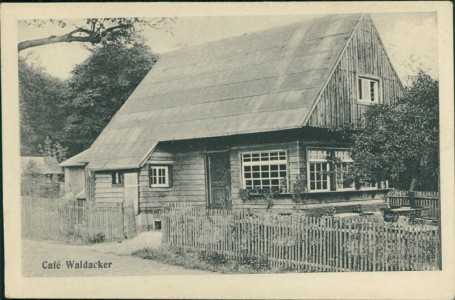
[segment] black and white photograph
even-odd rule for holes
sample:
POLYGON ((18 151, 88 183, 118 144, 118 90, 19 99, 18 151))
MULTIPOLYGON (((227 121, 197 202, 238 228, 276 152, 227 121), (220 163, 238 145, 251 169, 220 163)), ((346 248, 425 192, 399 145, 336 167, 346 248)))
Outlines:
MULTIPOLYGON (((17 206, 14 230, 17 241, 15 275, 27 281, 98 280, 109 290, 109 279, 151 278, 161 289, 171 289, 158 281, 177 277, 189 284, 193 278, 221 279, 208 288, 239 278, 257 279, 333 276, 326 283, 354 274, 358 286, 365 276, 426 276, 453 275, 453 257, 453 237, 446 240, 443 235, 453 235, 453 195, 453 179, 443 179, 444 169, 453 175, 453 74, 448 75, 440 53, 450 53, 452 36, 441 42, 441 31, 452 32, 452 14, 441 14, 441 7, 452 10, 448 2, 413 10, 357 9, 353 2, 349 9, 319 9, 281 14, 267 11, 255 14, 218 13, 171 14, 180 4, 171 4, 164 14, 125 11, 125 15, 101 13, 103 5, 93 14, 75 10, 76 14, 14 14, 14 38, 9 39, 12 56, 2 73, 13 65, 14 99, 2 95, 3 111, 11 109, 17 117, 10 132, 3 117, 3 172, 14 157, 14 183, 9 188, 18 196, 4 200, 5 223, 10 200, 17 206), (5 134, 14 138, 18 145, 6 150, 5 134), (444 217, 444 204, 452 212, 444 217)), ((203 298, 202 291, 188 295, 165 290, 160 297, 203 298)), ((209 298, 250 298, 237 290, 238 294, 210 294, 209 298)), ((454 282, 442 284, 446 296, 455 292, 454 282)), ((65 287, 59 287, 55 295, 65 298, 65 287)), ((277 292, 274 297, 305 298, 277 292)), ((377 291, 370 298, 391 297, 377 291)), ((384 286, 403 284, 384 281, 384 286)), ((351 294, 332 294, 333 299, 351 294)), ((296 291, 300 281, 293 279, 296 291)), ((2 51, 7 42, 2 36, 2 51)), ((15 292, 11 295, 35 295, 15 292)), ((268 298, 258 291, 258 298, 268 298)))

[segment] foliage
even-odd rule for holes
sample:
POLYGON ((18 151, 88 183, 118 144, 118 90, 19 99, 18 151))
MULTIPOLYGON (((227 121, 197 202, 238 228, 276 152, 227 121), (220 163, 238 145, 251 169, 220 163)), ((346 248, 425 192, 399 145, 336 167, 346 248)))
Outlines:
POLYGON ((239 189, 239 196, 242 201, 242 203, 244 203, 248 201, 249 199, 250 201, 252 190, 250 189, 239 189))
POLYGON ((88 242, 86 243, 92 244, 101 243, 105 241, 105 234, 101 232, 98 232, 98 233, 88 236, 86 240, 88 242))
POLYGON ((306 186, 306 182, 299 177, 298 177, 294 183, 293 182, 292 198, 294 203, 296 203, 300 208, 300 205, 304 204, 304 200, 305 194, 307 191, 306 186))
POLYGON ((19 58, 19 83, 20 95, 19 99, 20 111, 20 124, 21 156, 38 156, 40 153, 38 145, 43 142, 48 138, 53 141, 57 142, 62 140, 61 129, 65 119, 65 113, 60 106, 66 88, 66 84, 60 80, 47 74, 42 68, 26 63, 25 59, 19 58))
POLYGON ((169 245, 158 248, 146 248, 132 252, 132 255, 146 259, 155 260, 167 264, 181 266, 188 269, 196 269, 222 273, 238 273, 242 274, 249 273, 271 273, 281 271, 279 270, 271 270, 269 263, 266 257, 262 258, 258 258, 250 256, 242 256, 237 259, 239 260, 231 260, 216 252, 201 250, 203 251, 197 251, 169 245))
POLYGON ((354 143, 351 155, 354 160, 353 166, 349 171, 349 177, 351 181, 364 182, 373 182, 388 180, 393 186, 406 189, 410 187, 413 182, 419 184, 415 187, 424 190, 438 190, 439 162, 438 156, 439 144, 439 102, 438 93, 439 89, 438 82, 423 72, 419 72, 412 80, 412 85, 406 89, 404 97, 395 104, 372 106, 365 114, 365 122, 363 128, 353 135, 354 143))
POLYGON ((107 45, 94 51, 86 61, 76 66, 68 83, 69 91, 63 106, 68 115, 64 129, 65 139, 64 144, 70 148, 72 155, 80 152, 88 148, 152 67, 158 59, 157 55, 153 54, 148 46, 139 42, 132 45, 107 45))
POLYGON ((156 29, 163 29, 169 32, 170 23, 175 23, 174 18, 168 18, 160 17, 158 18, 145 19, 139 18, 89 18, 80 23, 72 22, 61 20, 50 20, 46 21, 40 20, 35 20, 25 21, 25 24, 38 27, 43 27, 48 24, 55 25, 61 28, 68 28, 68 33, 58 36, 52 36, 45 38, 25 41, 18 43, 18 50, 21 51, 29 48, 56 43, 69 42, 75 42, 88 43, 92 46, 111 44, 122 44, 120 45, 131 44, 137 38, 137 34, 141 32, 144 28, 148 27, 156 29))
POLYGON ((43 157, 50 157, 54 158, 59 162, 63 162, 66 158, 66 154, 68 150, 68 148, 62 146, 59 142, 53 143, 48 136, 47 136, 43 146, 42 147, 40 143, 38 146, 40 152, 43 157))
POLYGON ((267 209, 271 208, 274 204, 273 200, 276 196, 280 194, 280 190, 272 189, 239 189, 239 196, 242 201, 242 203, 246 203, 248 201, 252 200, 252 195, 258 195, 262 196, 264 200, 265 200, 267 205, 267 209))
POLYGON ((262 190, 258 190, 258 191, 264 198, 267 204, 266 209, 270 209, 274 204, 273 200, 276 195, 280 194, 280 191, 271 189, 260 189, 262 190))
POLYGON ((26 165, 27 172, 24 176, 21 181, 21 195, 26 196, 45 197, 53 199, 59 196, 61 191, 60 188, 60 184, 57 179, 53 180, 49 180, 44 174, 39 173, 35 162, 31 161, 26 165))

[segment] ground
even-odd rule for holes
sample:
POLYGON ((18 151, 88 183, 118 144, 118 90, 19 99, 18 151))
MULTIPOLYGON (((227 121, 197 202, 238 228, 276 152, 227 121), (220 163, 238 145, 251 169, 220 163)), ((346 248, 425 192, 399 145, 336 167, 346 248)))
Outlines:
POLYGON ((160 234, 156 232, 146 232, 139 235, 134 239, 125 241, 121 243, 108 243, 86 246, 80 246, 64 244, 52 241, 23 240, 22 247, 22 269, 23 275, 28 277, 91 276, 127 276, 136 275, 140 276, 155 275, 199 275, 212 274, 214 273, 197 270, 189 270, 176 266, 172 266, 160 263, 150 260, 146 260, 131 256, 131 252, 147 247, 157 247, 160 243, 160 234), (84 261, 93 262, 112 263, 110 268, 74 269, 69 269, 65 261, 84 261), (54 262, 60 262, 61 269, 43 269, 43 262, 47 267, 54 262))

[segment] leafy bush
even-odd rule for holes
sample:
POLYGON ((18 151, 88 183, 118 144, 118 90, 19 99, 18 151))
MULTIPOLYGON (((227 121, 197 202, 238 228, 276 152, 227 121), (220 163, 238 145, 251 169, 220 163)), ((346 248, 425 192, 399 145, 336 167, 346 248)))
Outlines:
POLYGON ((94 244, 101 243, 105 241, 105 234, 101 232, 99 232, 93 235, 89 235, 86 240, 88 244, 94 244))
POLYGON ((177 265, 189 269, 194 269, 205 270, 213 272, 228 273, 273 273, 281 270, 271 270, 267 257, 258 258, 250 256, 243 256, 237 260, 230 259, 225 256, 215 252, 209 251, 198 251, 167 245, 156 249, 152 248, 146 248, 133 252, 132 255, 146 259, 150 259, 172 265, 177 265))

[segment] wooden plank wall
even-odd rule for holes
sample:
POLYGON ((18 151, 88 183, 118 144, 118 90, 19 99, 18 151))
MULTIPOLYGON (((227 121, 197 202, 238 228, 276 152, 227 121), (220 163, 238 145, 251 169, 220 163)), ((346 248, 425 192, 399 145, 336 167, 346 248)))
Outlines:
MULTIPOLYGON (((139 181, 139 202, 140 210, 151 209, 159 206, 165 202, 187 202, 198 204, 205 205, 206 201, 205 156, 205 142, 199 140, 192 142, 182 142, 174 143, 170 147, 169 144, 160 145, 148 160, 157 163, 161 160, 167 162, 172 161, 172 188, 153 188, 149 187, 149 182, 148 163, 140 170, 139 181)), ((241 205, 241 201, 238 197, 239 191, 242 187, 240 154, 243 152, 255 151, 284 150, 288 152, 288 164, 290 180, 290 187, 300 174, 301 168, 305 165, 298 153, 302 149, 298 146, 301 142, 296 139, 290 138, 281 138, 279 142, 261 142, 252 138, 247 143, 245 139, 239 140, 233 139, 229 141, 230 149, 231 185, 231 195, 233 199, 233 204, 241 205)), ((288 200, 289 205, 293 204, 288 200)))
POLYGON ((335 126, 350 123, 357 123, 369 105, 366 105, 357 103, 357 75, 373 75, 381 78, 382 87, 380 91, 383 103, 389 103, 394 101, 403 94, 399 81, 399 79, 394 71, 385 51, 380 42, 379 36, 369 17, 362 18, 358 27, 347 46, 344 53, 320 99, 309 119, 308 124, 316 126, 335 126))
POLYGON ((172 187, 168 188, 153 188, 149 187, 149 175, 148 171, 149 165, 147 164, 140 170, 139 179, 139 204, 140 210, 158 206, 164 202, 187 202, 205 204, 206 200, 206 193, 204 163, 204 152, 203 143, 187 142, 179 142, 171 145, 159 145, 148 161, 172 161, 172 187))
POLYGON ((112 186, 112 177, 111 173, 100 173, 96 172, 95 175, 95 198, 97 202, 124 202, 124 186, 112 186))
POLYGON ((83 166, 81 167, 68 167, 64 168, 65 176, 65 192, 68 193, 72 193, 76 196, 83 190, 85 189, 85 170, 84 172, 85 167, 83 166))

